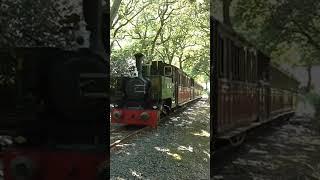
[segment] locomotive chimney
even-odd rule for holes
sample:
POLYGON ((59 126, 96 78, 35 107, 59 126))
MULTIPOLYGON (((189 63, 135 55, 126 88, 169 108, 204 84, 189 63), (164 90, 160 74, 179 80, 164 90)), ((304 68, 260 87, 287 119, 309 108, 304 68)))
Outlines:
POLYGON ((138 77, 142 77, 142 64, 144 59, 144 55, 142 53, 138 53, 134 55, 136 60, 136 66, 138 73, 138 77))

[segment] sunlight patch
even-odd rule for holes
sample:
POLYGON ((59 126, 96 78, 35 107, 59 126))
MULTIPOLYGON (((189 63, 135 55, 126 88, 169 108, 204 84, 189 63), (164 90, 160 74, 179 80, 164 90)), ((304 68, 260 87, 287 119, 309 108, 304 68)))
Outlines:
POLYGON ((135 146, 135 144, 133 143, 131 144, 117 144, 116 147, 124 147, 135 146))
POLYGON ((210 159, 210 153, 206 152, 208 151, 203 150, 204 155, 205 153, 210 159))
POLYGON ((210 133, 204 130, 201 130, 201 133, 192 133, 193 135, 205 137, 210 137, 210 133))
POLYGON ((166 148, 154 147, 155 149, 161 152, 165 152, 166 154, 171 156, 176 160, 180 160, 183 158, 178 154, 174 153, 170 153, 170 150, 166 148))
POLYGON ((175 159, 177 160, 181 160, 182 158, 179 154, 173 153, 171 153, 167 152, 167 154, 171 156, 175 159))
POLYGON ((166 148, 155 147, 156 150, 163 152, 169 152, 170 150, 166 148))
POLYGON ((188 147, 184 146, 180 146, 179 145, 178 150, 185 151, 193 152, 193 147, 189 146, 188 147))
POLYGON ((131 173, 133 176, 139 178, 137 179, 142 179, 142 177, 141 173, 139 173, 131 169, 130 168, 131 173))
POLYGON ((179 121, 180 118, 178 117, 174 117, 170 120, 175 121, 179 121))
POLYGON ((116 177, 116 180, 125 180, 125 179, 120 177, 116 177))

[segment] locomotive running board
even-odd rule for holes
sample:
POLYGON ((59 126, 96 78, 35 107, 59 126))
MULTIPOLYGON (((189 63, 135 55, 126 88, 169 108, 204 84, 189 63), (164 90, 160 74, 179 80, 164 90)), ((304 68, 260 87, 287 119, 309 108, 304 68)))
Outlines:
POLYGON ((268 124, 269 123, 275 120, 276 120, 281 117, 285 117, 287 115, 291 115, 295 113, 294 111, 288 111, 274 116, 265 121, 258 122, 254 122, 252 123, 248 126, 236 128, 237 129, 221 134, 216 137, 217 141, 228 140, 233 137, 238 136, 253 129, 262 125, 268 124))

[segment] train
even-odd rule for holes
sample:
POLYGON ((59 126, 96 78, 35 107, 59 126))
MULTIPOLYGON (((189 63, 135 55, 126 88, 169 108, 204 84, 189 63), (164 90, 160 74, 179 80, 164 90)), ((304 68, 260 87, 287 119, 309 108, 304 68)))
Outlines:
POLYGON ((144 125, 156 128, 160 120, 161 114, 165 115, 170 113, 175 108, 197 99, 201 98, 203 87, 181 70, 174 66, 166 63, 160 60, 155 60, 148 64, 144 64, 144 55, 140 53, 135 54, 136 66, 138 73, 138 77, 114 77, 110 88, 114 90, 112 96, 114 100, 113 102, 114 106, 111 111, 111 122, 115 124, 136 125, 144 125))
POLYGON ((290 74, 282 69, 277 65, 272 63, 268 55, 252 45, 237 33, 230 27, 220 22, 214 18, 211 19, 212 35, 212 41, 213 51, 211 51, 212 62, 211 67, 211 87, 212 91, 211 102, 212 113, 211 129, 213 146, 218 146, 219 142, 226 142, 234 145, 238 145, 242 143, 248 131, 276 119, 283 118, 288 118, 294 115, 297 101, 299 82, 290 74))
POLYGON ((108 47, 101 39, 107 39, 108 35, 101 31, 106 27, 102 24, 108 22, 102 19, 110 16, 102 13, 102 0, 93 1, 83 0, 83 11, 87 26, 87 30, 91 32, 90 39, 90 46, 86 48, 74 48, 74 50, 67 50, 56 47, 6 47, 0 49, 0 94, 1 98, 0 107, 0 135, 10 137, 13 143, 1 149, 0 157, 3 167, 3 177, 7 180, 16 180, 20 179, 31 180, 45 180, 68 179, 86 180, 90 179, 103 180, 108 178, 108 156, 106 152, 108 143, 107 132, 108 128, 106 107, 108 103, 107 85, 108 79, 108 58, 105 52, 100 50, 108 47))

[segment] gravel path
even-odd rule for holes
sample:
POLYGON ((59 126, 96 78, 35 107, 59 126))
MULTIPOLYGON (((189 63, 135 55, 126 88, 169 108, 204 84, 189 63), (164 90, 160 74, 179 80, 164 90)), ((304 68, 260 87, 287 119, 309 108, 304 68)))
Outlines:
POLYGON ((252 179, 257 180, 266 180, 270 179, 283 180, 291 180, 320 179, 320 133, 313 128, 313 124, 309 118, 303 117, 293 117, 289 121, 270 127, 269 127, 261 132, 255 132, 251 134, 247 142, 236 150, 229 154, 220 155, 221 157, 225 157, 225 162, 216 162, 214 169, 214 179, 224 179, 228 180, 239 179, 244 179, 248 180, 252 179))
POLYGON ((156 129, 143 134, 129 142, 119 150, 110 153, 111 157, 110 170, 110 175, 111 179, 185 179, 189 180, 200 179, 209 179, 209 167, 210 155, 209 138, 210 127, 209 125, 210 115, 209 104, 204 101, 198 101, 198 102, 184 111, 184 112, 174 116, 169 120, 156 129))

